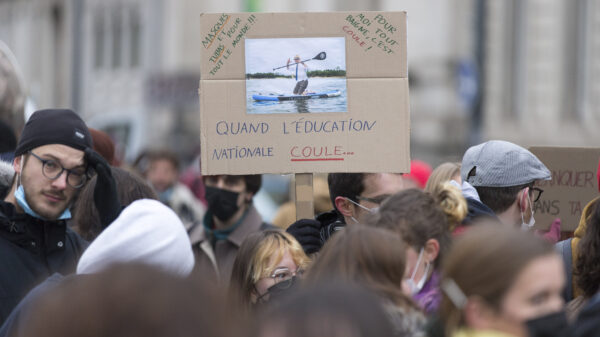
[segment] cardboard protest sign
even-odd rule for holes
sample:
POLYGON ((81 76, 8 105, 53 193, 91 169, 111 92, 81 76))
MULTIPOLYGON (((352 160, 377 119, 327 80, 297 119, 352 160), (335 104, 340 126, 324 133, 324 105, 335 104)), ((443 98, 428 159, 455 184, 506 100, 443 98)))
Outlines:
POLYGON ((409 106, 406 49, 406 14, 402 12, 322 12, 318 13, 225 13, 201 15, 201 60, 200 101, 202 174, 304 173, 321 172, 409 172, 409 106))
POLYGON ((535 203, 534 209, 535 211, 536 229, 547 229, 555 218, 561 218, 561 231, 574 231, 579 223, 582 211, 586 204, 599 195, 597 178, 596 174, 600 157, 600 148, 537 147, 533 147, 529 150, 536 155, 549 169, 552 173, 552 180, 540 182, 537 186, 544 190, 539 201, 535 203))

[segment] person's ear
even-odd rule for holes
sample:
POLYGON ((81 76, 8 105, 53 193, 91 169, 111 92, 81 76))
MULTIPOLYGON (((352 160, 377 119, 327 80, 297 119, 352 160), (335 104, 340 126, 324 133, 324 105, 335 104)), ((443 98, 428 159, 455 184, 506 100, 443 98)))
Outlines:
POLYGON ((334 200, 336 209, 344 216, 349 217, 353 216, 353 204, 346 199, 346 198, 341 196, 337 196, 334 200))
POLYGON ((20 156, 16 156, 13 160, 13 168, 16 174, 21 174, 21 162, 23 158, 23 157, 21 154, 20 156))
POLYGON ((426 259, 429 263, 433 263, 438 256, 439 255, 440 247, 439 241, 436 239, 430 239, 426 241, 424 248, 424 255, 426 259))
POLYGON ((250 293, 250 302, 254 304, 257 300, 258 299, 258 295, 256 290, 256 286, 255 288, 254 286, 250 293))
POLYGON ((254 194, 255 193, 251 192, 246 191, 244 196, 244 200, 247 204, 251 203, 254 196, 254 194))
POLYGON ((519 208, 521 212, 525 212, 527 209, 527 204, 529 201, 528 195, 529 191, 529 187, 525 187, 525 188, 521 190, 518 200, 519 200, 519 208))

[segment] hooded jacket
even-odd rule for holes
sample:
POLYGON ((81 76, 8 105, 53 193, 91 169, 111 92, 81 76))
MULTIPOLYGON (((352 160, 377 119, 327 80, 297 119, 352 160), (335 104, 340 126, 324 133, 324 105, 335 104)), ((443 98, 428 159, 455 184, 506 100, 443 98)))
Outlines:
POLYGON ((471 184, 464 182, 460 185, 455 181, 451 180, 450 183, 455 186, 461 189, 461 191, 467 203, 468 208, 468 212, 461 225, 456 227, 453 231, 453 235, 460 235, 471 225, 480 220, 485 219, 489 219, 498 220, 496 214, 486 205, 481 202, 478 192, 471 184))
POLYGON ((4 201, 0 201, 0 323, 4 322, 12 310, 27 293, 28 291, 54 273, 69 274, 74 272, 79 257, 87 245, 86 241, 68 227, 64 220, 51 221, 38 219, 26 214, 17 212, 14 205, 4 201))
POLYGON ((77 266, 77 274, 87 274, 96 273, 115 263, 124 263, 133 262, 144 263, 162 269, 167 272, 184 277, 190 274, 194 265, 194 258, 192 250, 189 244, 187 233, 182 222, 172 210, 158 201, 147 199, 142 199, 134 202, 124 209, 117 219, 102 232, 92 243, 81 257, 77 266))
MULTIPOLYGON (((190 274, 194 266, 194 256, 188 240, 187 234, 181 221, 171 209, 156 200, 142 199, 134 202, 122 211, 118 218, 99 235, 90 245, 81 258, 77 266, 77 274, 69 277, 78 278, 82 274, 91 274, 100 272, 104 269, 116 263, 126 263, 130 262, 143 263, 163 270, 169 273, 185 277, 190 274)), ((0 336, 17 336, 23 324, 27 324, 26 316, 35 299, 62 282, 65 277, 57 273, 48 278, 41 284, 32 290, 19 304, 0 328, 0 336)))
POLYGON ((10 190, 12 183, 13 178, 15 173, 11 163, 0 160, 0 199, 4 199, 10 190))

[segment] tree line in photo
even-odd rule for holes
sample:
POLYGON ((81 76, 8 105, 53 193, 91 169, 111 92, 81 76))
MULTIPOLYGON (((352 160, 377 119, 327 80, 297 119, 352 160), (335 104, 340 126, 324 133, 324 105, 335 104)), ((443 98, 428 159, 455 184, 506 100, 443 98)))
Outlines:
MULTIPOLYGON (((339 69, 327 69, 325 70, 312 70, 307 71, 309 77, 346 77, 346 71, 339 69)), ((283 78, 293 78, 293 75, 285 75, 279 74, 272 72, 260 72, 254 73, 246 74, 246 79, 262 79, 283 78)))

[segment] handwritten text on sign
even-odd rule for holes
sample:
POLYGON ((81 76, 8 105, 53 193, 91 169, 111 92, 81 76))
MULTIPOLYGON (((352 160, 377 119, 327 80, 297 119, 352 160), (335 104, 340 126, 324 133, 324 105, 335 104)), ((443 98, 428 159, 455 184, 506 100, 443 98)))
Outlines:
POLYGON ((548 168, 552 174, 552 179, 547 181, 538 181, 535 185, 544 190, 539 201, 535 203, 534 209, 536 213, 536 226, 539 221, 541 229, 549 224, 556 218, 561 218, 561 230, 566 231, 574 231, 578 224, 583 210, 587 203, 598 196, 598 185, 596 173, 600 156, 600 149, 596 148, 539 147, 531 147, 531 152, 539 158, 548 168))
POLYGON ((318 173, 335 172, 407 172, 410 164, 410 117, 406 51, 406 12, 368 12, 271 13, 201 13, 200 18, 200 31, 199 38, 201 79, 199 85, 201 169, 204 174, 318 173), (272 68, 282 65, 295 55, 320 55, 308 64, 312 71, 322 69, 337 70, 333 64, 341 63, 340 70, 345 71, 345 85, 337 78, 323 78, 315 73, 309 74, 307 92, 339 91, 342 95, 315 100, 299 100, 296 108, 287 109, 288 102, 284 100, 264 103, 252 96, 288 96, 295 86, 294 79, 278 78, 252 79, 246 75, 254 62, 265 66, 259 71, 270 73, 272 68), (255 53, 249 47, 252 41, 269 39, 288 40, 289 51, 269 45, 255 53), (317 45, 317 39, 324 38, 343 42, 338 48, 329 44, 317 45), (302 46, 296 43, 297 39, 315 39, 315 43, 302 46), (248 113, 248 106, 266 107, 259 113, 248 113), (332 105, 332 109, 325 111, 311 110, 320 105, 332 105))
MULTIPOLYGON (((591 171, 558 170, 559 171, 552 171, 552 180, 538 182, 537 185, 542 188, 555 187, 584 188, 595 188, 595 173, 591 171)), ((560 203, 559 200, 544 200, 543 198, 535 204, 534 211, 543 214, 558 215, 561 211, 560 203)), ((581 216, 581 213, 584 206, 581 201, 576 201, 570 200, 566 211, 569 214, 577 217, 581 216)))
MULTIPOLYGON (((244 122, 218 121, 215 125, 215 131, 217 135, 226 137, 231 136, 264 135, 271 134, 283 135, 294 134, 345 133, 356 133, 375 132, 377 121, 373 120, 346 119, 334 120, 314 120, 303 118, 277 123, 277 129, 272 127, 270 122, 259 121, 255 122, 244 122)), ((290 148, 288 154, 290 161, 294 162, 305 161, 343 161, 345 156, 351 156, 355 153, 347 150, 338 144, 318 146, 294 144, 290 148)), ((211 159, 216 160, 225 160, 264 157, 273 157, 275 153, 272 146, 260 146, 252 147, 240 145, 224 147, 213 148, 211 159)))
POLYGON ((347 25, 342 26, 342 31, 351 37, 359 46, 364 48, 365 51, 369 51, 374 45, 385 53, 390 54, 394 54, 394 48, 399 43, 394 36, 398 29, 382 14, 377 14, 372 17, 361 13, 354 15, 351 14, 346 17, 347 25))
POLYGON ((222 67, 226 61, 232 54, 232 50, 239 46, 241 41, 250 30, 252 26, 256 21, 256 16, 252 14, 246 19, 234 18, 228 14, 222 14, 202 40, 202 44, 204 48, 209 49, 215 42, 218 43, 216 47, 211 53, 209 60, 214 64, 209 74, 215 75, 222 67))

